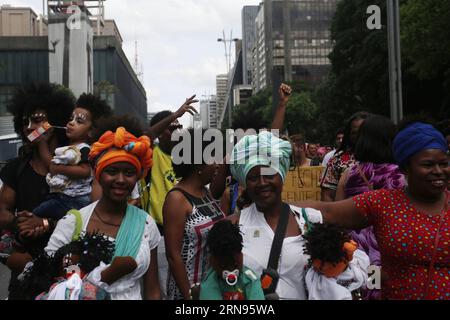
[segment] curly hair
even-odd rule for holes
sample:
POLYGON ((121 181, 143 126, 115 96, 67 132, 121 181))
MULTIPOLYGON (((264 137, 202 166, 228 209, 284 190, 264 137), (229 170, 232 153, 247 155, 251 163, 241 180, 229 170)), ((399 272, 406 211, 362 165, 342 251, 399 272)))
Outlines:
POLYGON ((243 247, 243 239, 242 235, 240 231, 239 225, 235 224, 228 220, 223 219, 215 223, 208 234, 207 240, 207 244, 209 251, 212 256, 219 257, 228 257, 241 252, 243 247))
MULTIPOLYGON (((45 112, 49 123, 56 126, 65 126, 69 120, 74 108, 75 102, 75 98, 72 92, 63 86, 51 83, 33 83, 19 88, 7 106, 7 110, 14 116, 14 128, 16 133, 21 137, 23 141, 28 141, 24 134, 23 129, 26 124, 24 120, 40 109, 45 112)), ((63 145, 67 144, 67 140, 65 132, 58 130, 54 132, 58 139, 59 144, 63 145)))
POLYGON ((55 253, 54 258, 57 263, 61 264, 64 257, 68 254, 74 254, 80 256, 78 264, 80 268, 83 272, 88 273, 95 269, 101 262, 108 264, 110 263, 114 254, 115 247, 115 243, 110 241, 108 237, 102 234, 96 233, 85 233, 77 240, 75 240, 68 244, 62 247, 55 253))
POLYGON ((112 116, 112 108, 108 105, 106 101, 95 95, 83 93, 78 99, 76 103, 76 107, 79 107, 87 110, 91 113, 94 126, 96 125, 96 122, 99 118, 104 117, 106 118, 112 116))
POLYGON ((303 235, 306 241, 304 253, 310 255, 311 260, 318 259, 323 261, 337 264, 347 255, 343 250, 344 243, 350 241, 350 237, 347 231, 343 228, 337 225, 324 223, 326 224, 313 224, 306 234, 303 235))
POLYGON ((26 269, 19 278, 18 284, 12 288, 13 292, 10 292, 10 297, 15 300, 33 300, 40 294, 48 291, 58 277, 61 277, 63 257, 70 253, 75 254, 80 256, 79 266, 83 272, 88 273, 97 267, 102 261, 106 264, 111 263, 115 248, 115 244, 108 239, 105 235, 96 233, 88 234, 82 234, 78 240, 73 241, 57 250, 55 254, 50 255, 45 252, 41 253, 37 258, 32 261, 32 265, 26 269))
POLYGON ((60 268, 53 258, 44 252, 34 259, 30 268, 26 267, 24 272, 18 278, 16 285, 10 286, 9 299, 12 300, 33 300, 40 294, 48 290, 54 282, 55 277, 58 275, 60 268))
POLYGON ((98 119, 96 127, 93 132, 93 141, 98 141, 99 139, 105 132, 110 131, 115 132, 118 127, 124 127, 128 132, 132 134, 136 137, 139 137, 143 135, 143 127, 139 119, 133 116, 129 115, 114 115, 107 117, 102 117, 98 119))
POLYGON ((153 116, 149 123, 151 127, 155 125, 163 120, 169 116, 173 114, 173 112, 168 110, 164 110, 164 111, 159 112, 153 116))

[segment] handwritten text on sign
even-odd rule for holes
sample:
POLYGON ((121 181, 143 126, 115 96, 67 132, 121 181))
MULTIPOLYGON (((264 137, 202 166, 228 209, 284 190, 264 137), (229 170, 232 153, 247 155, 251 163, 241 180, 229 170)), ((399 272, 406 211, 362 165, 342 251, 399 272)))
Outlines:
POLYGON ((320 200, 321 196, 320 181, 324 168, 320 166, 316 167, 304 167, 296 168, 288 172, 284 185, 283 189, 282 196, 283 201, 288 202, 302 201, 309 200, 320 200))

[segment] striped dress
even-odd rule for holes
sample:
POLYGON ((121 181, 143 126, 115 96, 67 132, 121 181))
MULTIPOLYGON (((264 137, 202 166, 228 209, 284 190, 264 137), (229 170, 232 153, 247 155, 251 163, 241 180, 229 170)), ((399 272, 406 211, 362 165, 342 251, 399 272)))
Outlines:
MULTIPOLYGON (((187 219, 185 225, 181 254, 185 265, 188 278, 191 285, 195 283, 200 283, 205 276, 208 270, 209 259, 206 246, 206 241, 209 231, 215 223, 225 217, 218 204, 208 193, 202 198, 197 198, 178 188, 175 188, 170 191, 176 190, 182 192, 187 199, 193 206, 192 212, 187 219)), ((167 298, 170 300, 177 300, 184 299, 176 284, 175 279, 169 270, 167 282, 167 298)))

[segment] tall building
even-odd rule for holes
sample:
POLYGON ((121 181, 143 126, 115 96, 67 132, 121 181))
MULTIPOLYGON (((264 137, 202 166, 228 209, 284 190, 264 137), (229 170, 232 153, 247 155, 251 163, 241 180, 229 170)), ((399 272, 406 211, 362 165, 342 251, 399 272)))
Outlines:
POLYGON ((330 63, 328 56, 332 49, 332 43, 330 37, 330 28, 338 0, 265 0, 256 19, 256 46, 254 50, 254 56, 257 60, 255 64, 255 75, 258 79, 253 83, 256 91, 272 85, 278 86, 278 82, 282 81, 303 80, 313 85, 318 83, 329 71, 330 63))
MULTIPOLYGON (((10 154, 17 155, 17 138, 14 133, 11 115, 7 113, 6 107, 17 88, 31 82, 50 82, 50 55, 54 54, 56 46, 64 45, 64 41, 55 42, 54 46, 49 41, 47 20, 42 19, 44 27, 36 27, 36 14, 29 8, 16 8, 2 6, 0 10, 0 138, 1 144, 0 161, 11 158, 10 154), (42 35, 39 30, 44 30, 42 35)), ((114 20, 107 20, 98 28, 94 27, 93 48, 93 91, 103 97, 111 106, 115 114, 131 114, 140 119, 142 123, 146 123, 147 111, 147 99, 145 90, 136 75, 122 48, 122 39, 114 20)), ((97 21, 90 21, 93 26, 97 21)))
POLYGON ((217 108, 217 122, 219 122, 219 118, 223 111, 224 110, 226 101, 228 85, 228 75, 226 74, 221 74, 216 76, 216 86, 217 108))
POLYGON ((252 86, 250 85, 237 85, 233 87, 233 101, 232 106, 235 107, 237 106, 246 104, 251 96, 252 96, 252 86))
POLYGON ((260 9, 255 20, 255 44, 252 50, 252 58, 253 56, 252 64, 253 68, 252 73, 253 74, 252 81, 252 85, 255 92, 257 92, 267 87, 267 80, 266 75, 268 66, 266 62, 267 58, 266 49, 265 24, 264 13, 265 13, 264 6, 260 6, 259 9, 260 9))
POLYGON ((253 57, 252 50, 255 45, 256 35, 255 36, 256 30, 255 21, 259 10, 259 6, 244 6, 242 10, 242 41, 243 63, 243 84, 247 85, 252 83, 253 57))
POLYGON ((208 108, 209 112, 209 128, 219 128, 218 123, 218 119, 219 117, 218 112, 217 101, 217 97, 216 95, 212 95, 209 100, 208 104, 209 104, 208 108))

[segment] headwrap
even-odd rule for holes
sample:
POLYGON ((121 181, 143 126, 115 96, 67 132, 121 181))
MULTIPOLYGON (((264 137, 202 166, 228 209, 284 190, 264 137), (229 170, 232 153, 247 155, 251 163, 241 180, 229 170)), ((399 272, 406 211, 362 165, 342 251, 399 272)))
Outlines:
POLYGON ((412 156, 424 150, 431 149, 437 149, 447 153, 448 149, 448 145, 443 135, 431 125, 419 122, 415 122, 399 132, 395 138, 393 144, 393 149, 395 160, 399 166, 404 166, 412 156))
POLYGON ((264 131, 256 135, 251 135, 243 137, 235 146, 232 152, 230 170, 235 179, 237 179, 242 186, 246 187, 246 179, 247 175, 251 169, 257 166, 268 166, 280 174, 283 181, 283 183, 290 165, 290 156, 292 152, 292 148, 290 143, 277 137, 268 131, 264 131))
POLYGON ((146 136, 141 136, 140 138, 136 138, 132 133, 127 132, 125 128, 119 126, 115 133, 108 131, 103 134, 98 141, 93 144, 89 156, 89 161, 95 161, 95 176, 98 181, 103 170, 108 166, 114 163, 125 162, 132 164, 136 168, 139 177, 145 176, 152 165, 152 152, 150 139, 146 136))

